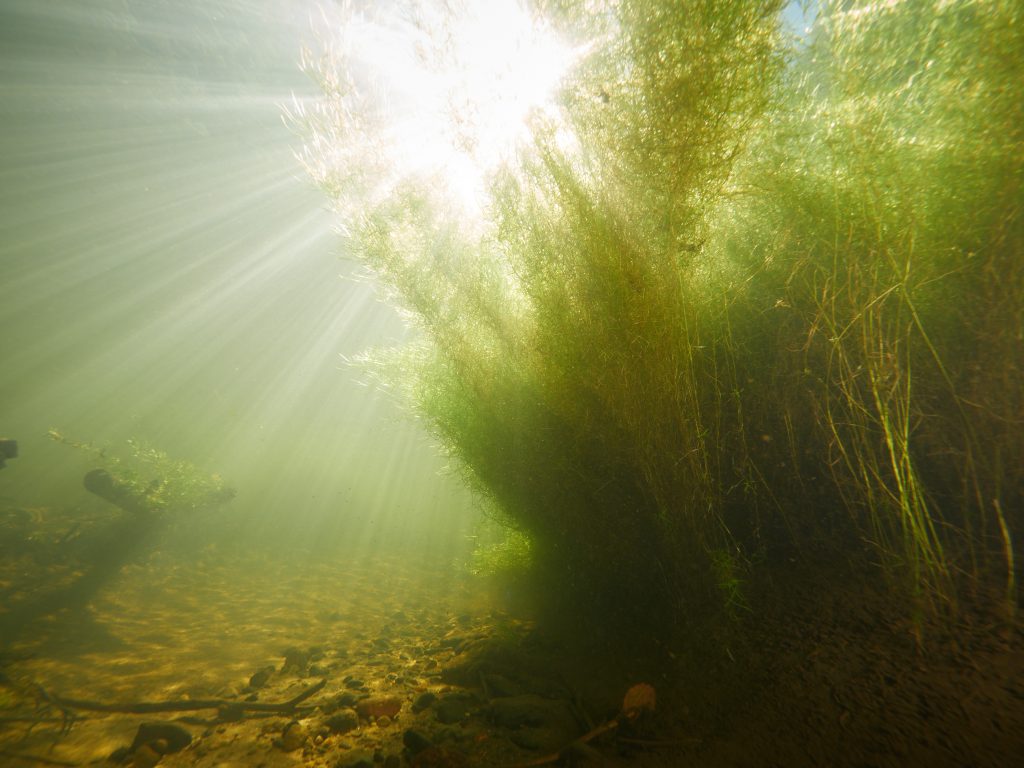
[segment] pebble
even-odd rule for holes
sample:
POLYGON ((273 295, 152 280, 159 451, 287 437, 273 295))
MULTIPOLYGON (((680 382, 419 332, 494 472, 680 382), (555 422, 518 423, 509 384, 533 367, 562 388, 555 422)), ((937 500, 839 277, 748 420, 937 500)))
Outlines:
POLYGON ((133 751, 144 745, 159 746, 161 754, 168 754, 181 751, 192 743, 192 736, 190 732, 181 726, 171 723, 149 722, 151 723, 143 723, 139 726, 130 748, 133 751))
POLYGON ((413 756, 424 750, 432 746, 432 742, 425 736, 419 732, 412 729, 407 729, 403 735, 403 744, 413 756))
POLYGON ((382 717, 394 718, 400 712, 402 705, 402 700, 397 697, 373 697, 360 700, 356 704, 356 711, 361 718, 370 719, 376 719, 382 717))
POLYGON ((285 660, 281 670, 282 673, 292 672, 301 676, 306 674, 310 659, 311 653, 295 647, 289 647, 282 652, 285 660))
POLYGON ((412 706, 412 712, 417 714, 422 711, 430 707, 437 699, 436 695, 431 692, 424 692, 416 698, 412 706))
POLYGON ((445 724, 455 724, 466 720, 470 715, 473 703, 472 697, 461 694, 452 694, 444 697, 438 702, 435 708, 435 715, 438 721, 445 724))
POLYGON ((332 711, 339 708, 353 708, 358 698, 352 693, 345 693, 335 697, 327 703, 327 711, 332 711))
POLYGON ((524 749, 549 751, 567 743, 577 734, 577 724, 569 703, 563 700, 549 699, 533 694, 525 694, 519 696, 494 699, 488 709, 489 720, 497 727, 511 732, 510 739, 524 749))
POLYGON ((306 742, 306 736, 305 729, 298 722, 293 722, 287 726, 282 736, 277 742, 277 746, 285 752, 289 752, 294 751, 304 746, 306 742))
POLYGON ((343 734, 358 728, 358 716, 354 710, 346 709, 333 714, 322 722, 332 733, 339 734, 343 734))
POLYGON ((259 670, 252 675, 248 682, 248 687, 253 690, 262 688, 266 686, 275 671, 274 666, 268 666, 259 670))

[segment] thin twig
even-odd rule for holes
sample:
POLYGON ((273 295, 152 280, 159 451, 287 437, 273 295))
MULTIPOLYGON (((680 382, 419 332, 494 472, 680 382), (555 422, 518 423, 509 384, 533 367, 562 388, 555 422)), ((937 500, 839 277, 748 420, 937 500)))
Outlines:
POLYGON ((51 700, 61 706, 71 709, 82 709, 95 711, 143 714, 162 712, 174 712, 229 708, 234 711, 271 712, 280 712, 285 713, 293 711, 297 705, 321 690, 327 683, 326 677, 285 702, 275 703, 249 702, 221 699, 153 702, 141 702, 117 704, 106 704, 94 701, 74 699, 56 696, 50 696, 51 700))

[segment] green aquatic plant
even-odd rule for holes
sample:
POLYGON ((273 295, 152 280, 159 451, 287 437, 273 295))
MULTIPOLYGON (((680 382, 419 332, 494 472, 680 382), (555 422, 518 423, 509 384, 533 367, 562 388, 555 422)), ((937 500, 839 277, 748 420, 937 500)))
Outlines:
POLYGON ((953 571, 983 572, 1000 553, 1013 581, 1012 531, 1021 521, 1003 526, 998 513, 1009 498, 1020 499, 1020 464, 1023 445, 1013 426, 1024 412, 1020 374, 1024 277, 1021 255, 1022 103, 1021 9, 1013 3, 953 3, 825 5, 806 54, 794 64, 779 111, 765 135, 764 152, 736 177, 767 192, 745 198, 747 223, 776 238, 758 281, 775 288, 791 335, 778 338, 780 348, 798 351, 788 368, 808 371, 800 392, 814 417, 798 432, 828 451, 828 474, 861 530, 895 571, 907 575, 913 592, 941 603, 954 599, 953 571))
POLYGON ((750 607, 744 592, 743 564, 736 554, 726 549, 717 549, 709 552, 709 559, 716 584, 722 598, 722 602, 727 613, 734 620, 739 616, 740 612, 750 612, 750 607))
MULTIPOLYGON (((218 474, 207 474, 189 461, 172 458, 165 452, 133 438, 127 441, 127 451, 121 453, 89 443, 73 440, 54 428, 47 433, 51 439, 87 454, 104 472, 102 483, 115 491, 117 498, 123 499, 130 507, 151 512, 184 512, 216 507, 226 503, 232 499, 235 493, 218 474)), ((92 471, 86 478, 93 477, 97 477, 92 471)))
MULTIPOLYGON (((823 2, 807 39, 795 46, 779 23, 780 2, 761 0, 560 2, 539 3, 550 24, 584 51, 565 76, 555 109, 534 114, 519 154, 487 173, 474 214, 448 196, 441 172, 389 170, 370 124, 382 114, 366 107, 370 87, 358 81, 361 70, 335 48, 305 60, 326 93, 320 108, 296 112, 311 136, 303 159, 343 214, 349 249, 367 265, 421 335, 406 351, 378 357, 378 371, 393 382, 437 434, 471 484, 530 538, 533 565, 578 607, 580 594, 662 615, 703 594, 741 601, 735 564, 744 552, 871 551, 919 603, 953 607, 962 576, 979 579, 1001 566, 1013 601, 1024 489, 1024 217, 1024 10, 1015 2, 823 2)), ((785 567, 767 557, 759 568, 785 567)))
POLYGON ((529 570, 532 562, 532 542, 526 534, 508 525, 492 524, 473 535, 474 547, 467 565, 468 571, 475 576, 491 577, 514 576, 522 574, 529 570))

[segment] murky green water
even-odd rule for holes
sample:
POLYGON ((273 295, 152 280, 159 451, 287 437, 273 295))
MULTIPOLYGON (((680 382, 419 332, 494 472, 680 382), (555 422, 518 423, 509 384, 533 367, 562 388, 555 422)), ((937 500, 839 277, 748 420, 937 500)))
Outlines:
POLYGON ((360 373, 345 366, 341 357, 405 335, 402 324, 366 285, 347 280, 354 266, 342 260, 322 195, 310 185, 292 155, 299 142, 281 122, 281 105, 313 95, 312 85, 298 69, 299 46, 308 34, 312 3, 51 3, 4 3, 0 230, 3 395, 0 401, 0 433, 19 442, 20 455, 2 474, 4 498, 31 505, 88 503, 80 481, 90 462, 46 438, 54 427, 76 439, 128 453, 127 439, 140 440, 222 475, 236 489, 247 527, 291 538, 424 537, 439 547, 458 537, 466 523, 468 500, 458 484, 439 477, 445 463, 389 399, 360 385, 360 373))
POLYGON ((549 4, 543 25, 511 3, 448 18, 431 10, 395 16, 401 2, 319 8, 313 1, 8 0, 0 6, 0 544, 0 762, 71 765, 286 766, 1001 764, 1024 748, 1020 603, 1024 272, 1021 254, 1021 14, 1012 3, 672 3, 549 4))

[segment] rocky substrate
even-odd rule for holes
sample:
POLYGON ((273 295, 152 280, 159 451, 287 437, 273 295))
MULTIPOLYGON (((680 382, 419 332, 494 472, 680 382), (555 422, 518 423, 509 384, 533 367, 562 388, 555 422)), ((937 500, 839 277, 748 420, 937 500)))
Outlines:
POLYGON ((617 737, 641 735, 646 718, 631 720, 586 744, 576 740, 619 714, 624 688, 600 701, 584 701, 552 663, 556 649, 540 647, 528 621, 515 619, 493 605, 482 585, 447 565, 381 557, 290 565, 285 561, 216 556, 189 562, 155 554, 149 562, 131 568, 89 609, 49 618, 9 653, 3 703, 9 714, 25 718, 0 724, 0 753, 31 764, 30 755, 67 765, 192 766, 296 766, 521 766, 554 764, 560 753, 613 759, 619 750, 636 750, 617 737))
MULTIPOLYGON (((744 585, 749 608, 734 615, 684 611, 676 634, 663 638, 628 624, 614 642, 600 631, 610 617, 566 612, 562 628, 548 615, 543 635, 501 595, 451 562, 396 552, 375 556, 338 553, 319 558, 303 553, 210 545, 202 550, 166 548, 122 569, 87 605, 40 618, 0 650, 0 765, 262 768, 378 766, 496 766, 591 765, 669 768, 685 765, 760 768, 771 766, 971 766, 1003 768, 1024 752, 1024 628, 1002 595, 965 594, 953 621, 939 618, 916 620, 877 573, 847 564, 793 563, 791 569, 744 585), (633 691, 658 695, 656 712, 624 718, 633 691)), ((65 549, 75 530, 59 519, 43 540, 35 511, 17 517, 15 557, 0 560, 0 590, 27 601, 37 586, 74 578, 75 557, 65 549), (33 550, 21 529, 35 531, 33 550)))
MULTIPOLYGON (((284 648, 280 666, 267 665, 255 671, 244 686, 215 701, 148 702, 149 706, 203 707, 205 717, 189 715, 169 720, 140 722, 130 743, 113 750, 105 761, 140 768, 163 766, 300 765, 345 768, 398 767, 521 766, 553 763, 576 748, 583 756, 600 754, 592 744, 575 743, 583 733, 595 730, 595 721, 571 688, 535 672, 536 663, 520 649, 523 638, 511 637, 507 626, 499 640, 491 627, 451 631, 432 645, 415 640, 376 638, 366 656, 355 660, 347 650, 320 646, 284 648), (289 711, 264 713, 254 707, 291 700, 312 687, 317 693, 289 711)), ((146 704, 105 704, 56 699, 51 703, 86 714, 93 706, 142 710, 146 704)), ((622 733, 638 733, 642 720, 615 723, 612 712, 605 719, 622 733)), ((101 722, 94 717, 74 726, 84 732, 101 722)), ((399 613, 394 620, 403 626, 408 618, 399 613)), ((118 716, 106 715, 107 727, 118 716)))

